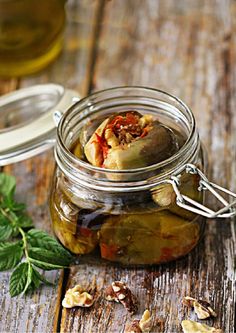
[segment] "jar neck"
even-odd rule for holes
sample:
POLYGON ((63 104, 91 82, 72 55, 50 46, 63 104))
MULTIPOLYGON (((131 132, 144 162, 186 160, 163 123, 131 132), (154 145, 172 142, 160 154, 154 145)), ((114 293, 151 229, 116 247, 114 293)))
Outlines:
POLYGON ((175 97, 159 90, 141 87, 118 87, 98 92, 83 99, 71 107, 64 115, 60 122, 58 129, 57 145, 55 151, 55 156, 58 166, 66 177, 75 184, 90 188, 104 191, 119 192, 135 191, 150 188, 168 178, 174 174, 178 174, 178 170, 186 163, 194 163, 199 152, 200 146, 198 134, 196 130, 194 117, 191 111, 182 101, 175 97), (179 151, 169 158, 159 163, 138 169, 120 170, 113 170, 95 167, 86 162, 75 157, 69 150, 78 137, 78 134, 84 125, 98 118, 101 114, 105 116, 126 110, 143 110, 149 113, 157 114, 158 119, 161 118, 168 124, 172 122, 177 126, 179 130, 185 131, 186 141, 179 151))

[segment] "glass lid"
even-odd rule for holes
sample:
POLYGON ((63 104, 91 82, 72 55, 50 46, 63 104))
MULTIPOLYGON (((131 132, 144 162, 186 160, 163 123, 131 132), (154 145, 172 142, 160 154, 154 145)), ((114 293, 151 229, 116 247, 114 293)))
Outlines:
POLYGON ((63 86, 55 84, 42 84, 18 90, 0 97, 0 166, 2 166, 23 160, 45 151, 54 145, 56 137, 56 126, 53 115, 59 113, 63 113, 73 104, 79 100, 79 95, 76 91, 65 89, 63 86))

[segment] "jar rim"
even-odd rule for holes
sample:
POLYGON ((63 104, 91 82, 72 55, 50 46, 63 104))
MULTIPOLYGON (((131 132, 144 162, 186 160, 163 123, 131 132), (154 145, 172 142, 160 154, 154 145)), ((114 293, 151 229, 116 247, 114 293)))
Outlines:
MULTIPOLYGON (((58 153, 58 147, 63 151, 65 159, 70 163, 75 163, 78 169, 84 168, 91 172, 95 173, 100 172, 112 175, 117 175, 132 174, 155 170, 155 169, 164 167, 176 161, 188 151, 192 144, 193 140, 198 134, 196 128, 196 124, 194 116, 190 108, 179 98, 171 94, 160 89, 150 87, 142 86, 117 86, 114 87, 97 91, 83 98, 79 101, 71 106, 63 115, 58 126, 57 133, 57 137, 56 156, 58 153), (84 104, 86 106, 82 109, 77 112, 82 113, 89 106, 89 102, 98 98, 107 93, 118 92, 128 92, 132 90, 136 90, 143 93, 148 92, 156 93, 161 94, 166 97, 180 105, 184 109, 187 114, 189 118, 188 122, 190 126, 190 130, 185 142, 181 148, 177 152, 167 159, 162 161, 145 167, 130 169, 118 170, 110 169, 106 169, 99 167, 94 166, 85 161, 78 158, 68 149, 63 141, 62 137, 63 127, 68 124, 68 118, 71 113, 80 105, 84 104)), ((87 112, 87 116, 91 115, 87 112)))

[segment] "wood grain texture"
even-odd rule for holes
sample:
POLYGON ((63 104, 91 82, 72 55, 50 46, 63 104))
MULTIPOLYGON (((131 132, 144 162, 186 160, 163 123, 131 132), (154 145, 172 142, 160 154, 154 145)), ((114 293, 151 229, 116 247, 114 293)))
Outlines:
MULTIPOLYGON (((209 177, 235 191, 236 167, 236 96, 235 92, 236 80, 236 3, 232 0, 213 1, 203 0, 146 0, 106 1, 100 38, 96 41, 98 24, 97 17, 101 10, 101 2, 86 0, 68 0, 68 21, 64 51, 57 60, 45 70, 20 82, 16 79, 0 81, 0 93, 38 83, 55 82, 77 90, 83 95, 87 94, 88 90, 92 85, 94 90, 129 84, 145 85, 163 89, 182 98, 194 111, 201 137, 208 151, 210 164, 209 177), (91 85, 91 72, 95 68, 95 74, 91 85)), ((72 267, 68 280, 62 276, 58 284, 59 272, 48 273, 50 279, 56 282, 56 286, 52 288, 44 287, 33 295, 20 298, 10 299, 8 291, 9 272, 0 274, 0 332, 45 332, 56 331, 59 326, 61 332, 100 332, 123 332, 125 326, 131 319, 121 305, 104 301, 104 287, 114 280, 124 280, 139 299, 138 319, 146 307, 153 312, 153 322, 160 321, 151 332, 181 333, 180 321, 186 318, 195 318, 192 312, 182 306, 181 299, 185 295, 207 298, 212 302, 219 315, 215 320, 209 320, 205 322, 223 328, 226 333, 234 333, 235 329, 235 226, 234 221, 208 221, 204 240, 199 245, 189 256, 175 262, 146 269, 119 268, 83 258, 79 266, 72 267), (63 277, 67 289, 78 283, 91 289, 95 296, 96 302, 91 309, 74 309, 68 310, 59 308, 63 289, 63 277)), ((52 151, 3 169, 16 176, 18 182, 17 195, 18 199, 27 203, 37 227, 51 231, 47 200, 54 164, 52 151)), ((215 201, 210 199, 208 204, 215 205, 215 201)))
MULTIPOLYGON (((210 178, 235 191, 236 166, 236 115, 235 111, 236 101, 235 87, 236 59, 236 5, 235 1, 180 0, 161 0, 157 1, 128 0, 124 1, 110 1, 106 3, 93 82, 94 91, 119 85, 144 85, 163 89, 181 98, 192 108, 196 118, 201 138, 209 153, 210 167, 208 173, 210 178)), ((105 302, 103 298, 103 290, 112 280, 120 279, 128 283, 140 301, 138 318, 146 307, 153 311, 154 320, 161 319, 161 325, 156 327, 152 332, 182 332, 180 324, 182 319, 196 319, 193 313, 182 306, 181 301, 185 294, 210 300, 219 314, 215 320, 204 321, 215 327, 220 327, 227 333, 236 332, 235 323, 235 221, 213 220, 207 222, 205 238, 194 251, 185 258, 169 264, 146 269, 120 269, 116 267, 82 263, 71 270, 67 287, 80 283, 85 285, 95 283, 97 301, 92 309, 62 309, 61 332, 123 332, 126 323, 130 320, 122 306, 105 302)), ((209 204, 216 206, 215 200, 209 198, 209 204)))
MULTIPOLYGON (((65 45, 63 52, 56 61, 43 71, 30 77, 19 80, 0 80, 0 93, 2 94, 18 88, 40 83, 53 82, 62 84, 69 88, 77 89, 82 95, 86 93, 90 82, 90 78, 89 74, 91 65, 94 39, 94 30, 96 15, 99 5, 98 1, 83 1, 69 0, 67 6, 67 21, 65 45)), ((60 280, 60 271, 46 272, 46 274, 49 280, 56 283, 54 287, 48 287, 44 286, 33 294, 12 299, 11 298, 8 291, 10 272, 1 273, 0 278, 0 305, 1 309, 0 318, 0 332, 49 332, 53 331, 53 326, 60 313, 60 298, 63 280, 63 275, 60 280)), ((51 233, 51 224, 48 206, 48 196, 52 177, 54 170, 54 161, 53 150, 49 151, 26 161, 7 166, 2 170, 15 176, 17 180, 17 190, 16 197, 18 200, 27 204, 28 210, 33 219, 35 226, 51 233)))

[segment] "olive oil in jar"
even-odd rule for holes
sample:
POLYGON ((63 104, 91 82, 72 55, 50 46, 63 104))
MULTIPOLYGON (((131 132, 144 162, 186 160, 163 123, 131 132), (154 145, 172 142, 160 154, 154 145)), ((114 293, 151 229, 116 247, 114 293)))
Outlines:
MULTIPOLYGON (((202 221, 194 214, 179 207, 176 203, 175 192, 170 184, 162 184, 154 186, 151 191, 141 190, 137 192, 107 193, 86 190, 81 187, 77 190, 74 184, 72 192, 68 180, 62 175, 57 175, 54 181, 50 207, 54 231, 57 237, 64 246, 72 252, 78 255, 83 255, 95 252, 99 253, 101 258, 126 265, 148 265, 171 261, 188 253, 195 247, 201 237, 202 221)), ((178 152, 185 143, 187 138, 181 132, 162 123, 150 114, 143 115, 135 111, 127 110, 102 119, 96 118, 95 122, 89 121, 78 133, 79 138, 70 148, 71 152, 79 159, 99 167, 103 170, 108 166, 116 170, 133 169, 137 167, 146 167, 168 159, 178 152)), ((202 196, 198 190, 199 182, 199 175, 191 175, 186 173, 181 176, 181 192, 197 201, 202 203, 202 196)), ((122 181, 123 175, 112 175, 106 174, 107 179, 111 182, 122 181)), ((132 180, 130 173, 126 179, 132 180)))
POLYGON ((95 93, 74 104, 62 117, 58 127, 55 154, 57 165, 54 174, 50 197, 50 209, 54 233, 66 248, 77 255, 84 257, 88 264, 90 257, 119 263, 123 265, 152 265, 175 260, 189 253, 199 242, 203 234, 205 221, 201 215, 182 208, 176 199, 175 184, 182 195, 204 205, 204 197, 199 189, 200 175, 187 171, 186 166, 191 163, 204 172, 205 166, 204 156, 193 116, 190 109, 179 99, 162 91, 141 87, 117 87, 95 93))
POLYGON ((65 21, 65 0, 43 0, 39 1, 35 0, 0 0, 0 76, 6 77, 15 76, 20 76, 30 74, 42 69, 55 59, 62 47, 62 38, 65 21))

